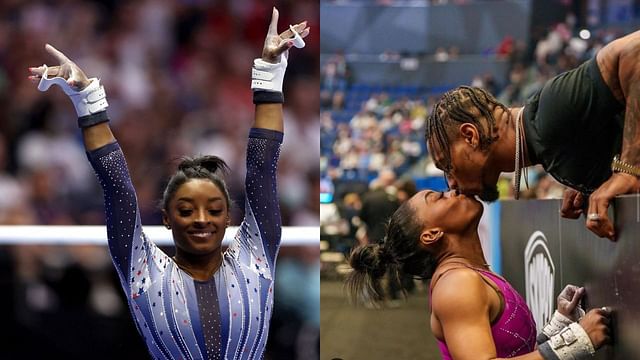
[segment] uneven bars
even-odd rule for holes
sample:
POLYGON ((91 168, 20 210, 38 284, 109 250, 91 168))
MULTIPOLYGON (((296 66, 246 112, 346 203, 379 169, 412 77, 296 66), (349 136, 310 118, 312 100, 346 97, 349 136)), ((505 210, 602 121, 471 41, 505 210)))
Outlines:
MULTIPOLYGON (((90 226, 26 225, 0 225, 0 245, 73 245, 78 244, 107 245, 107 239, 106 226, 90 226)), ((319 227, 282 227, 282 246, 319 246, 320 232, 319 227)), ((156 244, 161 246, 174 245, 171 231, 162 226, 143 226, 143 230, 147 237, 156 244)), ((238 227, 228 227, 222 244, 228 245, 237 232, 238 227)))

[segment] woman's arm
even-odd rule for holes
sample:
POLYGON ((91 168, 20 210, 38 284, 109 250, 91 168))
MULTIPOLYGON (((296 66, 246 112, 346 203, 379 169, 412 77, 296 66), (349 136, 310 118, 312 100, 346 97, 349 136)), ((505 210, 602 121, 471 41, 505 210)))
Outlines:
POLYGON ((255 111, 255 121, 253 127, 272 130, 280 132, 284 132, 283 125, 283 108, 282 104, 276 103, 267 104, 256 104, 255 111))
POLYGON ((148 279, 141 281, 147 273, 147 251, 152 250, 142 234, 136 195, 124 156, 110 128, 106 111, 108 105, 105 92, 98 79, 89 79, 79 67, 58 50, 47 44, 45 49, 58 60, 60 65, 31 68, 31 80, 39 82, 38 89, 45 92, 52 85, 58 85, 72 100, 78 116, 78 124, 82 131, 86 153, 104 191, 104 197, 109 249, 121 279, 124 288, 128 295, 134 295, 142 286, 137 286, 139 279, 141 284, 150 283, 148 279))
MULTIPOLYGON (((307 37, 310 31, 306 21, 302 22, 279 34, 277 29, 279 16, 278 10, 274 7, 272 11, 272 17, 266 37, 261 58, 254 60, 254 66, 252 70, 252 89, 254 93, 254 102, 256 106, 254 127, 283 132, 283 119, 282 104, 284 100, 282 93, 283 80, 288 61, 288 50, 295 45, 296 33, 300 39, 307 37)), ((302 40, 301 44, 295 46, 305 46, 302 40)))
POLYGON ((83 140, 85 148, 88 152, 98 149, 108 144, 116 142, 116 140, 109 126, 108 122, 98 124, 88 127, 82 129, 83 140))
MULTIPOLYGON (((443 336, 450 353, 455 360, 482 360, 497 359, 496 347, 491 332, 490 315, 492 306, 496 306, 488 296, 487 287, 478 274, 471 270, 461 269, 449 272, 438 281, 432 292, 432 308, 433 314, 441 327, 443 336)), ((537 351, 515 359, 523 360, 544 360, 537 351)))
POLYGON ((235 246, 247 251, 232 251, 240 256, 240 261, 247 264, 253 269, 268 274, 272 274, 281 236, 281 223, 276 182, 277 163, 283 138, 283 102, 282 85, 287 64, 288 49, 294 46, 294 30, 300 39, 298 45, 303 44, 301 39, 310 33, 304 21, 278 35, 277 29, 279 12, 274 7, 261 58, 254 60, 252 72, 252 87, 255 107, 255 121, 250 133, 247 148, 245 191, 246 196, 245 217, 241 225, 235 246))
MULTIPOLYGON (((496 345, 492 336, 490 320, 491 309, 499 305, 492 302, 488 294, 487 286, 476 273, 470 270, 458 270, 449 273, 441 278, 432 292, 432 310, 437 322, 441 326, 443 336, 449 351, 454 360, 498 360, 497 356, 496 345)), ((517 360, 585 359, 592 357, 591 352, 608 342, 607 310, 601 309, 592 309, 579 324, 574 323, 530 353, 511 358, 517 360)))

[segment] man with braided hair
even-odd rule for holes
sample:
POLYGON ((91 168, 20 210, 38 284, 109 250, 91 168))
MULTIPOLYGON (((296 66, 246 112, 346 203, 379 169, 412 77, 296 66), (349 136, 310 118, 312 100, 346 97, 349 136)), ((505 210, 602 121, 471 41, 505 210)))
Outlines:
POLYGON ((587 228, 600 237, 615 238, 614 228, 607 214, 608 205, 616 195, 640 192, 640 65, 638 61, 640 49, 640 30, 611 42, 598 52, 596 56, 574 69, 559 75, 549 81, 521 107, 510 108, 500 103, 490 94, 482 89, 463 86, 446 93, 435 105, 427 121, 425 139, 437 167, 444 171, 450 187, 466 194, 475 195, 486 201, 496 200, 498 196, 496 185, 501 172, 515 171, 515 194, 517 199, 521 168, 539 164, 558 181, 570 188, 565 191, 561 212, 563 217, 576 218, 585 212, 587 228))

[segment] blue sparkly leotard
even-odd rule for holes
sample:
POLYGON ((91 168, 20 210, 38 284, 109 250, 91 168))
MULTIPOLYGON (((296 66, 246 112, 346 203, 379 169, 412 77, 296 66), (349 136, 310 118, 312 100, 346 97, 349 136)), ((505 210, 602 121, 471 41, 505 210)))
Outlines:
POLYGON ((281 236, 281 223, 276 188, 276 170, 283 134, 276 131, 255 128, 250 131, 247 149, 247 161, 245 217, 234 240, 223 254, 223 264, 210 280, 204 282, 195 280, 177 266, 175 262, 146 237, 142 230, 136 196, 122 151, 116 142, 87 153, 104 192, 109 249, 137 327, 154 359, 262 359, 264 353, 272 311, 275 264, 281 236))

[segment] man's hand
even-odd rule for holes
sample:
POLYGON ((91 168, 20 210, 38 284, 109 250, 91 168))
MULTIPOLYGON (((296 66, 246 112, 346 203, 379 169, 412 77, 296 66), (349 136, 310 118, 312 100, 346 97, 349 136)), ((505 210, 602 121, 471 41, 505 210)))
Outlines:
MULTIPOLYGON (((278 35, 277 26, 279 15, 278 11, 274 6, 271 21, 263 49, 262 56, 262 60, 272 63, 276 63, 280 62, 280 55, 284 53, 286 56, 286 51, 293 46, 294 33, 289 29, 278 35)), ((309 29, 306 20, 293 26, 294 30, 303 38, 309 35, 309 29)))
POLYGON ((584 314, 584 312, 581 308, 579 303, 585 292, 584 288, 569 284, 563 289, 557 298, 557 308, 558 312, 575 322, 579 320, 584 314))
POLYGON ((615 232, 614 227, 608 216, 607 211, 609 205, 615 196, 636 192, 640 189, 640 180, 636 177, 632 175, 624 173, 612 173, 614 174, 594 192, 590 195, 586 224, 587 228, 600 237, 606 237, 611 240, 615 240, 615 232))
MULTIPOLYGON (((90 81, 81 69, 61 52, 48 44, 45 47, 46 51, 58 60, 59 64, 58 66, 46 66, 46 79, 57 77, 61 77, 65 80, 72 90, 76 91, 80 91, 89 85, 90 81)), ((29 79, 34 82, 39 82, 43 76, 45 71, 45 66, 29 67, 30 74, 29 79)))
POLYGON ((564 192, 563 199, 560 212, 561 216, 565 218, 576 219, 583 213, 582 209, 584 201, 584 197, 581 192, 570 188, 567 188, 564 192))

